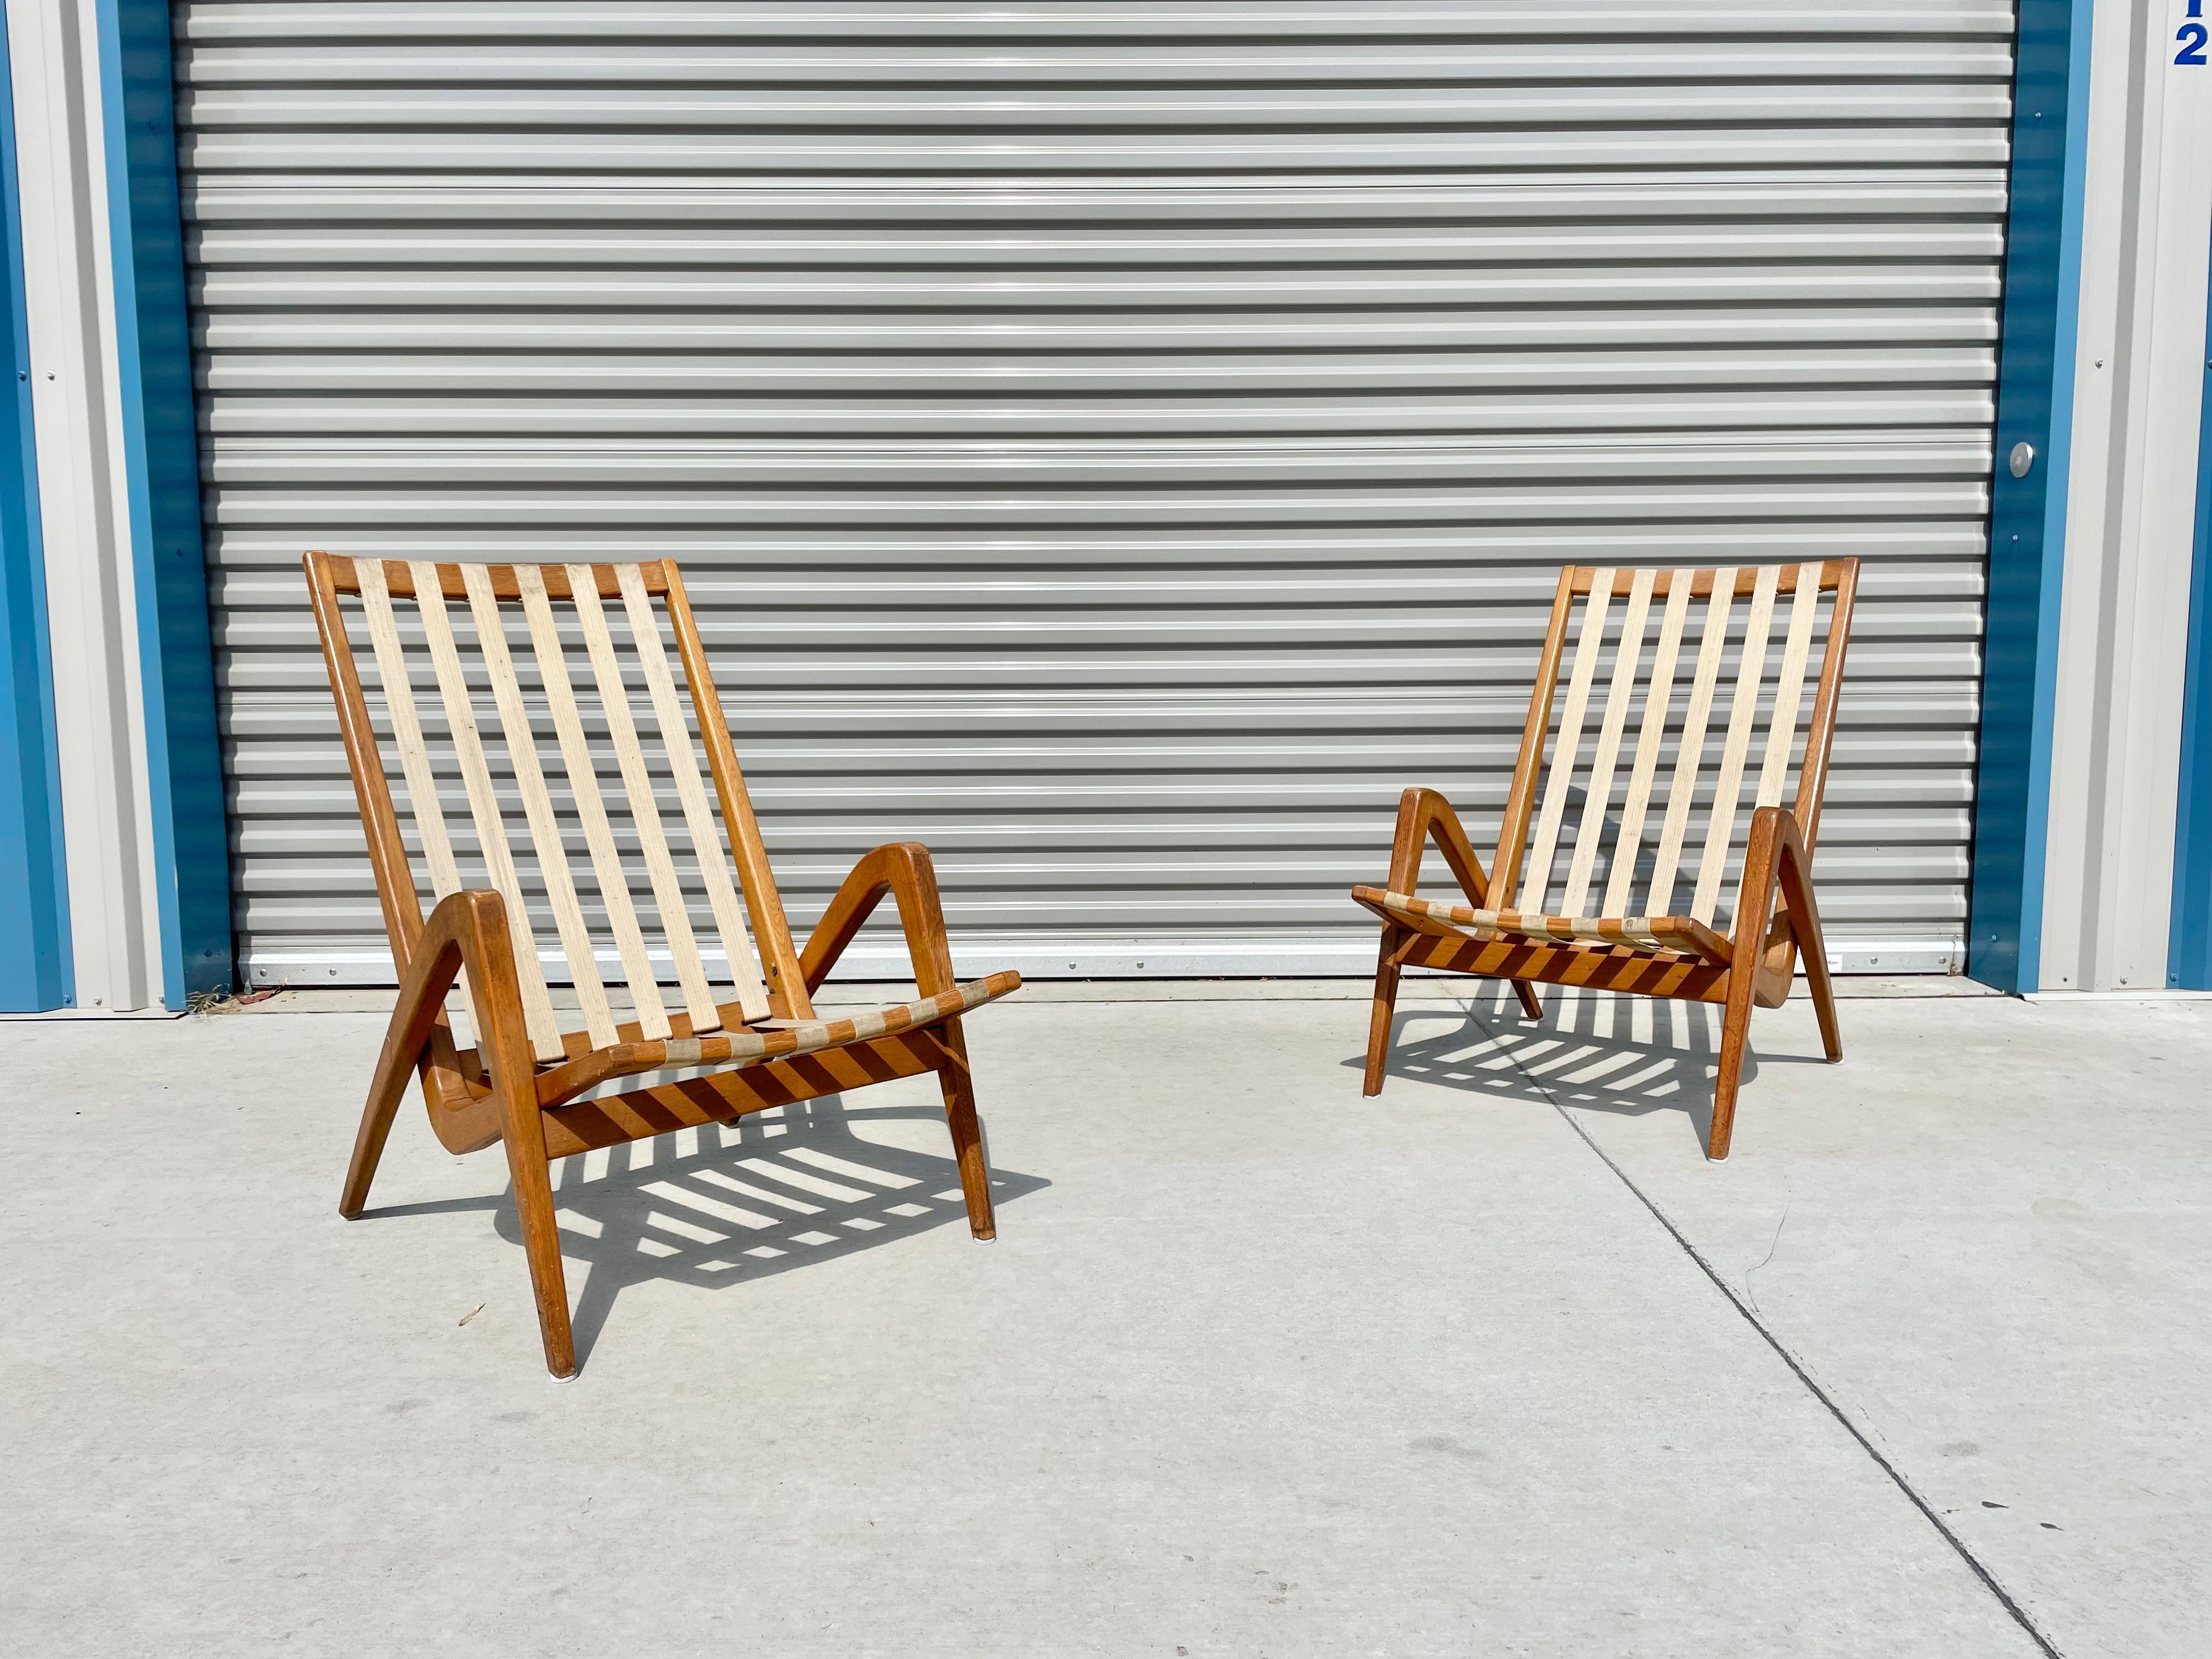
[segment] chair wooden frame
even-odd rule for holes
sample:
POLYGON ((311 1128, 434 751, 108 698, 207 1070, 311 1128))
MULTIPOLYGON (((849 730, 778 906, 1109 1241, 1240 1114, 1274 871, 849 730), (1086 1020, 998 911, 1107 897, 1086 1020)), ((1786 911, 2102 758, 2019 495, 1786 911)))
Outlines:
POLYGON ((1534 985, 1553 984, 1720 1004, 1725 1010, 1707 1155, 1719 1160, 1729 1153, 1752 1006, 1778 1007, 1788 996, 1800 947, 1828 1060, 1841 1060, 1840 1030, 1810 868, 1826 779, 1859 564, 1849 558, 1797 565, 1693 570, 1566 568, 1560 577, 1490 872, 1486 875, 1450 803, 1437 790, 1411 787, 1402 796, 1386 887, 1355 886, 1352 896, 1382 922, 1363 1090, 1370 1097, 1382 1091, 1401 974, 1412 968, 1510 980, 1528 1018, 1542 1017, 1534 985), (1742 667, 1755 658, 1741 648, 1689 915, 1625 915, 1650 815, 1663 815, 1646 908, 1670 902, 1700 780, 1735 602, 1749 599, 1744 638, 1759 641, 1747 696, 1742 667), (1725 936, 1712 926, 1723 869, 1733 841, 1779 598, 1791 600, 1731 926, 1725 936), (1705 601, 1699 647, 1663 806, 1652 797, 1672 717, 1690 604, 1705 601), (1795 741, 1814 615, 1822 594, 1833 595, 1792 807, 1778 800, 1795 741), (1443 904, 1416 896, 1424 850, 1433 839, 1468 903, 1443 904), (1623 767, 1627 775, 1601 916, 1583 915, 1623 767), (1559 840, 1565 807, 1583 765, 1585 721, 1601 692, 1602 714, 1588 763, 1582 815, 1571 850, 1559 840), (1622 753, 1652 618, 1661 621, 1632 752, 1622 753), (1571 852, 1560 915, 1542 914, 1558 855, 1571 852), (1626 600, 1611 675, 1599 678, 1613 600, 1626 600), (1569 678, 1555 753, 1546 762, 1563 660, 1569 678), (1525 881, 1537 889, 1534 908, 1514 908, 1525 881), (1570 650, 1570 622, 1580 599, 1583 624, 1570 650))
MULTIPOLYGON (((552 1160, 903 1077, 934 1073, 939 1079, 973 1237, 993 1239, 995 1215, 960 1017, 1020 986, 1012 971, 961 986, 956 980, 929 853, 913 842, 878 847, 852 869, 802 950, 794 946, 681 578, 673 563, 492 566, 357 561, 313 551, 303 562, 400 989, 367 1100, 338 1208, 358 1218, 410 1073, 419 1078, 434 1133, 456 1154, 504 1144, 550 1370, 563 1379, 578 1370, 550 1178, 552 1160), (559 860, 540 860, 587 1018, 586 1032, 555 1030, 534 941, 517 920, 520 894, 459 671, 454 671, 444 602, 470 605, 537 848, 560 843, 512 665, 498 601, 520 601, 564 741, 562 762, 596 853, 613 854, 550 606, 568 600, 593 653, 611 643, 599 600, 622 600, 718 919, 737 996, 720 1004, 699 994, 704 981, 663 841, 654 876, 663 927, 692 953, 682 1011, 665 1009, 650 974, 629 975, 641 1018, 616 1024, 590 948, 580 960, 570 927, 582 928, 573 879, 559 860), (412 805, 438 898, 425 917, 340 599, 362 598, 381 672, 397 659, 392 598, 423 599, 434 587, 437 631, 427 631, 446 704, 493 885, 460 890, 412 703, 411 671, 384 686, 412 805), (818 1018, 811 998, 886 893, 893 896, 913 963, 918 1001, 845 1019, 818 1018), (738 879, 732 889, 649 601, 659 599, 672 635, 738 879), (729 1069, 609 1096, 583 1097, 610 1079, 717 1065, 729 1069), (475 1048, 458 1043, 446 1002, 459 989, 478 1034, 475 1048), (420 811, 427 781, 435 826, 420 811)), ((635 737, 617 745, 641 836, 664 835, 635 737)), ((630 731, 626 678, 599 679, 610 726, 630 731)), ((629 914, 629 881, 601 867, 602 898, 629 914)), ((633 915, 622 945, 632 967, 646 960, 633 915)))

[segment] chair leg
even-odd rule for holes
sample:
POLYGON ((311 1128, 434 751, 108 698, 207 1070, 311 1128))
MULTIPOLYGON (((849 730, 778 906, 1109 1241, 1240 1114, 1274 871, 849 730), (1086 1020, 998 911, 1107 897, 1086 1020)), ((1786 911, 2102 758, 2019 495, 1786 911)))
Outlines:
POLYGON ((1815 1009, 1827 1061, 1838 1063, 1843 1056, 1839 1022, 1832 979, 1825 958, 1825 952, 1806 951, 1808 984, 1815 1009))
POLYGON ((1364 1097, 1376 1097, 1382 1091, 1394 1018, 1395 998, 1401 972, 1394 957, 1399 942, 1395 930, 1386 927, 1382 932, 1372 1001, 1363 1088, 1364 1097))
POLYGON ((1793 844, 1779 861, 1779 884, 1797 933, 1799 953, 1803 962, 1827 1060, 1832 1064, 1843 1057, 1839 1021, 1825 945, 1825 939, 1804 858, 1793 844))
POLYGON ((465 903, 450 910, 441 905, 418 944, 418 959, 409 965, 371 1083, 341 1197, 339 1213, 350 1220, 361 1215, 397 1112, 441 1014, 443 999, 460 965, 462 952, 456 932, 465 929, 473 914, 465 903))
POLYGON ((543 1123, 520 1030, 495 1032, 489 1045, 505 1063, 494 1073, 501 1104, 502 1134, 549 1371, 558 1380, 572 1379, 578 1372, 543 1123))
POLYGON ((1533 986, 1526 981, 1515 981, 1514 987, 1525 1018, 1531 1022, 1540 1022, 1543 1017, 1542 1005, 1533 986))
POLYGON ((547 1158, 544 1150, 542 1127, 534 1138, 509 1133, 505 1143, 548 1370, 558 1380, 572 1379, 578 1372, 547 1158))
POLYGON ((388 1085, 380 1079, 366 1103, 345 1177, 339 1207, 340 1215, 349 1219, 357 1218, 365 1208, 373 1180, 404 1093, 409 1074, 404 1072, 388 1085))
POLYGON ((1708 1141, 1708 1158, 1714 1161, 1724 1160, 1729 1153, 1740 1077, 1747 1043, 1748 1027, 1753 1005, 1753 975, 1746 967, 1732 975, 1724 1014, 1716 1090, 1708 1141))
POLYGON ((973 1238, 985 1243, 995 1238, 995 1214, 990 1191, 990 1179, 974 1096, 967 1053, 957 1021, 950 1021, 941 1027, 938 1036, 949 1058, 939 1070, 941 1091, 973 1238))

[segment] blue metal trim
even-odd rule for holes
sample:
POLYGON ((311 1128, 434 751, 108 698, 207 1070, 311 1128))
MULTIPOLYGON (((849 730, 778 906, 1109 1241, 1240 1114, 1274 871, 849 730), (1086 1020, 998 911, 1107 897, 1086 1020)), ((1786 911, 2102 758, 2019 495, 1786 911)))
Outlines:
POLYGON ((0 30, 0 242, 5 242, 5 314, 0 325, 0 1012, 41 1012, 67 1006, 74 1000, 61 802, 40 531, 10 64, 4 30, 0 30))
POLYGON ((201 522, 201 496, 174 131, 170 9, 166 0, 99 0, 97 10, 124 442, 141 658, 153 842, 160 907, 164 1006, 180 1010, 191 994, 227 989, 234 981, 228 836, 201 522))
POLYGON ((1976 979, 2014 994, 2039 989, 2050 774, 2076 353, 2093 0, 2021 0, 2016 50, 2012 165, 1999 383, 1968 945, 1968 972, 1976 979), (2022 441, 2033 446, 2036 459, 2024 479, 2012 477, 2007 458, 2022 441))
MULTIPOLYGON (((2179 988, 2212 989, 2212 362, 2207 362, 2201 414, 2188 653, 2185 672, 2184 710, 2178 795, 2172 908, 2170 926, 2167 984, 2179 988)), ((2208 303, 2208 357, 2212 357, 2212 303, 2208 303)))

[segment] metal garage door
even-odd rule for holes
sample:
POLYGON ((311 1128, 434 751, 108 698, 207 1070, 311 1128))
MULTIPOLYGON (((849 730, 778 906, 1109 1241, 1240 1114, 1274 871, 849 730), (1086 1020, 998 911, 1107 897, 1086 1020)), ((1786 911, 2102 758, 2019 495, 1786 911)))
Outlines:
POLYGON ((1381 874, 1397 792, 1431 781, 1494 827, 1555 568, 1565 561, 1871 560, 1820 861, 1832 937, 1846 967, 1940 968, 1958 961, 1963 926, 2008 106, 2012 7, 1984 0, 1547 4, 1471 0, 1082 0, 1073 3, 216 1, 178 6, 180 143, 197 285, 220 667, 231 748, 240 957, 256 982, 379 981, 391 971, 296 562, 304 546, 404 557, 677 557, 687 569, 795 920, 805 921, 859 850, 908 836, 933 844, 966 963, 1067 974, 1364 971, 1373 933, 1344 889, 1381 874))

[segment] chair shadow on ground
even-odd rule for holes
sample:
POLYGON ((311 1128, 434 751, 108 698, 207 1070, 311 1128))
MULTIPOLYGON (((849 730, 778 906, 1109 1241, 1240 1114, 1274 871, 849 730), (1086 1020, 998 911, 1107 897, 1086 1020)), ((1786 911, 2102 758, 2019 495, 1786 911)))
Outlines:
MULTIPOLYGON (((554 1195, 572 1302, 572 1322, 580 1363, 589 1352, 623 1291, 657 1279, 713 1287, 742 1285, 952 1225, 967 1233, 967 1214, 942 1110, 928 1104, 852 1110, 835 1094, 797 1105, 561 1160, 553 1166, 554 1195), (942 1152, 919 1152, 856 1134, 854 1125, 900 1125, 902 1139, 942 1141, 942 1152)), ((500 1237, 520 1250, 521 1235, 511 1187, 495 1195, 367 1209, 364 1220, 473 1211, 490 1212, 500 1237)), ((1049 1181, 992 1165, 994 1206, 1000 1206, 1050 1186, 1049 1181)))
MULTIPOLYGON (((1399 1003, 1385 1078, 1431 1082, 1488 1097, 1639 1116, 1662 1111, 1681 1113, 1702 1150, 1711 1127, 1722 1012, 1717 1006, 1540 986, 1545 1012, 1540 1023, 1524 1020, 1509 984, 1498 981, 1445 1001, 1399 1003)), ((1768 1054, 1765 1064, 1826 1064, 1822 1057, 1768 1054)), ((1741 1083, 1747 1089, 1759 1076, 1761 1062, 1755 1052, 1746 1052, 1741 1083)), ((1364 1065, 1362 1054, 1342 1062, 1354 1071, 1364 1065)))

